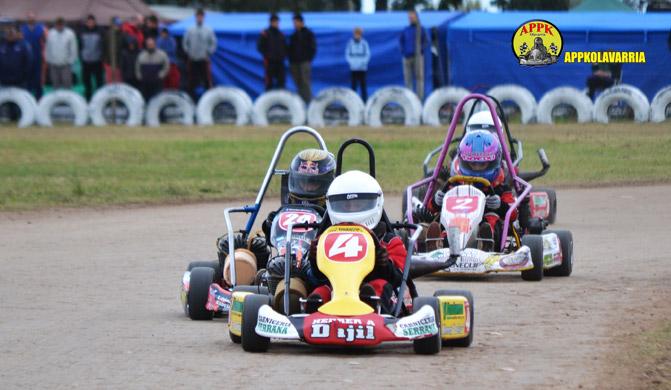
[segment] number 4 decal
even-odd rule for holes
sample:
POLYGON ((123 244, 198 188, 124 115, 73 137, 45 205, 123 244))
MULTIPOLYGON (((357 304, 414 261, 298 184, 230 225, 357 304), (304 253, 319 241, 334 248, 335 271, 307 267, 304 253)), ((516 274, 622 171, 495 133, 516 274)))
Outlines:
POLYGON ((328 253, 328 257, 334 257, 340 254, 344 254, 344 257, 349 258, 358 257, 360 251, 364 249, 359 243, 359 236, 352 234, 339 234, 336 238, 328 253))

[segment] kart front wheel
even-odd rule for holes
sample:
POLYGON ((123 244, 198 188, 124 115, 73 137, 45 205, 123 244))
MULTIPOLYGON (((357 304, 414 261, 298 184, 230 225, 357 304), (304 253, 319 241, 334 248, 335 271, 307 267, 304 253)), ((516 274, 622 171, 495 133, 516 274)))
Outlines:
POLYGON ((215 282, 220 284, 223 277, 223 273, 219 262, 215 260, 216 261, 196 261, 190 262, 187 268, 187 271, 191 271, 193 269, 197 267, 206 267, 213 268, 215 272, 214 277, 215 282))
POLYGON ((206 305, 208 298, 210 285, 214 282, 214 269, 209 267, 196 267, 191 269, 189 285, 189 290, 187 295, 188 315, 193 320, 211 320, 213 317, 213 312, 206 309, 206 305))
POLYGON ((269 338, 261 336, 256 333, 256 327, 258 319, 258 313, 261 306, 270 304, 270 298, 268 295, 250 294, 245 296, 242 317, 242 336, 241 340, 242 348, 248 352, 264 352, 268 349, 270 342, 269 338))
POLYGON ((442 346, 447 347, 468 347, 473 343, 474 325, 474 299, 472 293, 466 290, 439 290, 434 293, 434 297, 443 296, 462 296, 467 299, 469 306, 469 333, 467 337, 459 339, 450 339, 442 341, 442 346))
POLYGON ((567 230, 549 230, 544 233, 554 233, 558 236, 562 253, 562 263, 558 266, 549 269, 544 272, 548 276, 558 276, 567 277, 572 273, 573 255, 573 242, 572 233, 567 230))
POLYGON ((543 239, 541 235, 533 235, 529 234, 522 237, 521 244, 529 247, 533 265, 533 269, 522 271, 521 274, 522 279, 528 281, 538 281, 542 280, 544 271, 543 244, 543 239))
POLYGON ((557 207, 557 198, 555 190, 550 188, 542 187, 534 188, 533 191, 540 192, 544 192, 548 195, 549 209, 549 214, 547 218, 548 224, 554 224, 556 219, 557 207))
POLYGON ((442 346, 440 330, 441 328, 440 317, 439 302, 436 297, 418 297, 413 300, 413 312, 416 312, 424 306, 429 305, 434 310, 434 314, 438 331, 436 335, 426 338, 414 340, 413 343, 414 352, 418 354, 435 354, 440 352, 442 346))

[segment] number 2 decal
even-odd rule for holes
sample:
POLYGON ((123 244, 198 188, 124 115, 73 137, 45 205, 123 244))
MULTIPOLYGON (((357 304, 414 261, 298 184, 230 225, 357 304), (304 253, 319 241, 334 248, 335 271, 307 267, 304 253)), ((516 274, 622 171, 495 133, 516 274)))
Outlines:
POLYGON ((464 196, 462 197, 446 197, 446 207, 447 211, 454 213, 469 213, 477 209, 477 196, 464 196))

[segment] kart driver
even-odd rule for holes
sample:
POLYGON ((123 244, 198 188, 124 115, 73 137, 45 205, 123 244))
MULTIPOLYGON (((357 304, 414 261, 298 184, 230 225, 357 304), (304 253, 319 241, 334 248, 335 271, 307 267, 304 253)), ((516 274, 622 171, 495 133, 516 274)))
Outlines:
MULTIPOLYGON (((402 272, 406 258, 406 249, 400 237, 396 236, 382 219, 384 200, 383 192, 377 180, 368 174, 355 170, 344 173, 334 179, 326 194, 327 218, 320 228, 320 235, 330 224, 353 223, 363 225, 371 231, 376 247, 375 264, 373 270, 365 279, 360 291, 362 300, 369 303, 378 296, 382 313, 391 313, 396 299, 396 292, 402 281, 402 272)), ((304 273, 310 287, 314 287, 308 299, 308 312, 313 311, 320 305, 330 300, 331 291, 327 280, 317 267, 316 258, 318 236, 312 243, 309 256, 309 265, 304 273)), ((413 292, 415 287, 409 283, 413 292)))

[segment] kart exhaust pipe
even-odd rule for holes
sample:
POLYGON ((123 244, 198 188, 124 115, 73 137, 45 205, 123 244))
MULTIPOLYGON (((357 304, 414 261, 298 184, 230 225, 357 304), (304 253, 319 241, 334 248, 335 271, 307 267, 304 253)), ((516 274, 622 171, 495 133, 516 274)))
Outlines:
POLYGON ((537 178, 545 175, 550 168, 550 164, 544 149, 538 149, 538 155, 542 165, 542 167, 539 171, 533 172, 520 172, 518 175, 520 178, 527 182, 537 178))
POLYGON ((449 249, 440 249, 428 253, 415 255, 412 256, 412 261, 409 272, 411 278, 416 278, 443 270, 450 267, 456 263, 458 256, 456 255, 453 256, 449 254, 449 249))

